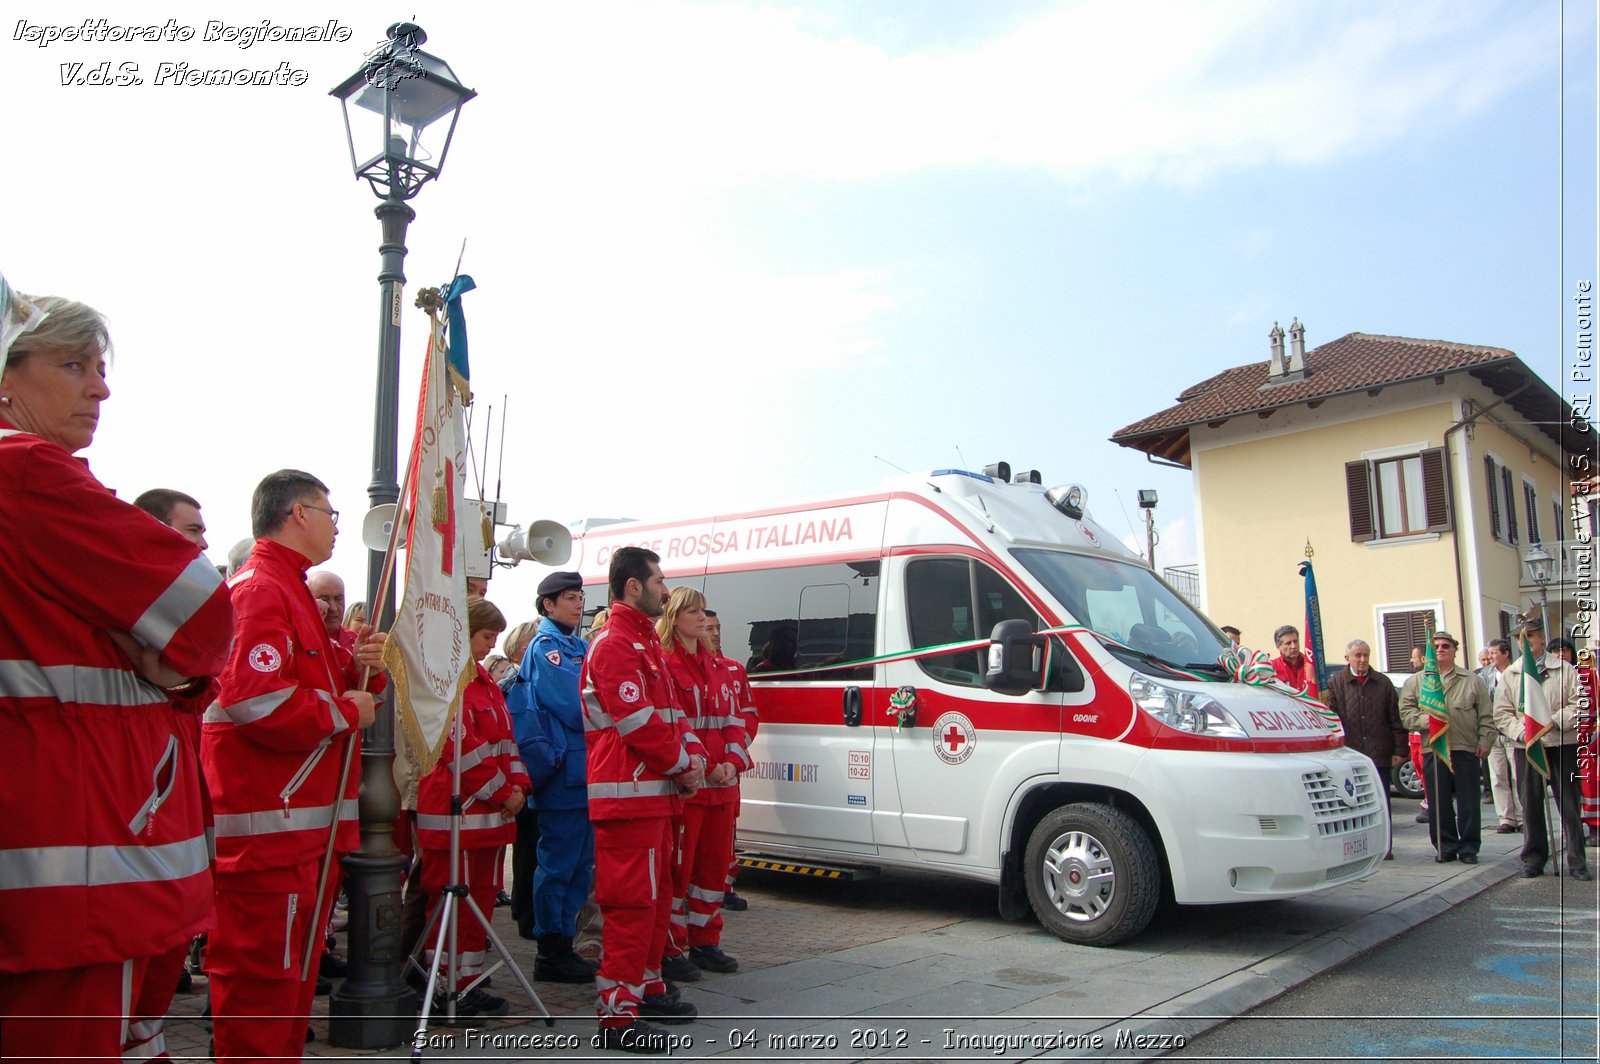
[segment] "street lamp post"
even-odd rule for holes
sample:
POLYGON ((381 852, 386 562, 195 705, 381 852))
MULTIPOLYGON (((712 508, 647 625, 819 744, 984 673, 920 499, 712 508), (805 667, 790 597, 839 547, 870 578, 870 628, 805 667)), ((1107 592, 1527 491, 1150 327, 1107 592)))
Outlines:
POLYGON ((1154 552, 1158 537, 1154 525, 1154 512, 1158 502, 1157 492, 1153 489, 1140 489, 1137 494, 1139 506, 1144 512, 1147 541, 1148 560, 1152 571, 1155 571, 1155 556, 1154 552))
POLYGON ((1524 554, 1523 560, 1533 582, 1539 588, 1541 604, 1541 621, 1547 634, 1547 638, 1551 638, 1548 622, 1548 609, 1547 588, 1551 579, 1551 566, 1554 559, 1550 553, 1543 548, 1541 544, 1533 543, 1524 554))
MULTIPOLYGON (((442 169, 461 107, 476 94, 462 85, 445 62, 419 49, 427 36, 413 23, 398 23, 388 28, 388 40, 370 54, 361 69, 330 92, 342 102, 353 170, 382 200, 375 210, 382 229, 378 358, 370 506, 392 506, 398 502, 399 355, 406 231, 416 214, 407 202, 442 169)), ((400 927, 400 874, 405 858, 394 848, 391 828, 401 809, 393 781, 394 729, 392 693, 363 737, 360 797, 361 850, 343 859, 349 908, 350 968, 346 979, 330 1001, 330 1044, 348 1048, 384 1048, 400 1045, 412 1036, 412 993, 401 980, 400 927)), ((395 609, 392 588, 383 589, 384 551, 374 549, 369 556, 367 602, 384 601, 383 613, 370 619, 383 631, 392 627, 395 609)))

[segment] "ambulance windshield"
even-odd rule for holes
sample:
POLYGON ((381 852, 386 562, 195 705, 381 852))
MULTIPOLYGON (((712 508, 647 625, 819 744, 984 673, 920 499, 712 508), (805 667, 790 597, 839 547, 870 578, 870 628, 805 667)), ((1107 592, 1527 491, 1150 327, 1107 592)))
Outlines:
POLYGON ((1141 657, 1188 669, 1216 669, 1219 655, 1231 644, 1213 625, 1146 567, 1114 558, 1038 549, 1015 549, 1012 555, 1053 594, 1074 620, 1108 640, 1125 645, 1141 657))

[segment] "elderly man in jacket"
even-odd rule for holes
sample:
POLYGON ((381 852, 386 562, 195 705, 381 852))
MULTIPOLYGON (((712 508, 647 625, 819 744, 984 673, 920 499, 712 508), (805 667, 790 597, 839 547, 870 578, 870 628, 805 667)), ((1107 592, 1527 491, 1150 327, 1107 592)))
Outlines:
MULTIPOLYGON (((1547 654, 1543 623, 1535 618, 1526 622, 1522 629, 1538 667, 1538 676, 1528 675, 1528 682, 1538 681, 1551 711, 1551 728, 1541 737, 1549 768, 1548 788, 1554 798, 1566 837, 1567 863, 1571 879, 1589 881, 1579 803, 1579 728, 1585 713, 1577 670, 1554 654, 1547 654)), ((1546 779, 1529 765, 1525 744, 1525 723, 1522 696, 1526 660, 1519 656, 1503 671, 1494 702, 1494 722, 1502 734, 1512 741, 1524 818, 1523 878, 1542 876, 1550 851, 1544 796, 1546 779)))
MULTIPOLYGON (((1345 657, 1347 668, 1330 677, 1326 697, 1327 705, 1337 713, 1345 729, 1347 745, 1371 758, 1378 768, 1386 799, 1389 794, 1388 780, 1393 769, 1403 761, 1407 752, 1408 739, 1399 716, 1398 693, 1389 677, 1370 668, 1370 645, 1358 638, 1348 642, 1345 657)), ((1385 859, 1392 859, 1392 802, 1390 848, 1385 859)))
MULTIPOLYGON (((1424 756, 1424 770, 1433 811, 1429 829, 1439 862, 1477 863, 1481 840, 1481 761, 1491 746, 1495 733, 1487 689, 1475 675, 1455 663, 1459 642, 1449 633, 1440 629, 1432 635, 1448 718, 1449 765, 1442 765, 1430 749, 1424 756)), ((1427 734, 1429 730, 1429 713, 1418 704, 1425 672, 1416 673, 1406 681, 1400 697, 1400 715, 1405 728, 1427 734)))

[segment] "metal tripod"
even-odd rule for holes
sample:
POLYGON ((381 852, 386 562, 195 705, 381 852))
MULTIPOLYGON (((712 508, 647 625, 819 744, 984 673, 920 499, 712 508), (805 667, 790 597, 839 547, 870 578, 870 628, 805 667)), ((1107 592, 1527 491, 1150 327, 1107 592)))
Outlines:
POLYGON ((457 986, 459 963, 457 932, 464 902, 470 916, 482 927, 500 959, 465 987, 469 993, 502 966, 509 969, 535 1008, 539 1010, 547 1027, 554 1027, 554 1020, 492 926, 490 920, 471 897, 461 875, 460 830, 463 805, 461 790, 462 725, 460 718, 463 706, 453 727, 453 751, 448 884, 441 889, 439 900, 406 964, 420 972, 424 970, 418 959, 433 935, 433 958, 427 969, 427 981, 411 1056, 412 1061, 421 1060, 442 965, 451 991, 444 996, 444 1012, 447 1025, 455 1024, 457 1002, 463 993, 457 986))

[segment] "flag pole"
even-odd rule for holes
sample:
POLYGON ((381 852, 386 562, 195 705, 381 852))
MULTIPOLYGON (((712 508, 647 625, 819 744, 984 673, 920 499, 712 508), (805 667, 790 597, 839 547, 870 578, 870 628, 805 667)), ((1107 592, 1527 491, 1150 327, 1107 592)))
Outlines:
MULTIPOLYGON (((330 875, 345 794, 357 744, 355 740, 359 730, 352 728, 344 740, 345 746, 326 848, 324 853, 315 896, 315 902, 302 959, 301 982, 308 978, 310 961, 317 935, 325 933, 321 926, 320 912, 330 875)), ((409 521, 416 469, 417 444, 415 440, 408 456, 406 472, 400 484, 399 504, 391 525, 388 545, 376 598, 367 615, 375 621, 382 616, 397 554, 399 532, 404 520, 409 521)), ((372 668, 364 667, 360 685, 363 690, 370 680, 372 668)), ((431 329, 428 358, 433 358, 431 329)), ((432 319, 435 312, 430 306, 428 313, 432 319)), ((426 388, 426 366, 422 387, 426 388)))

